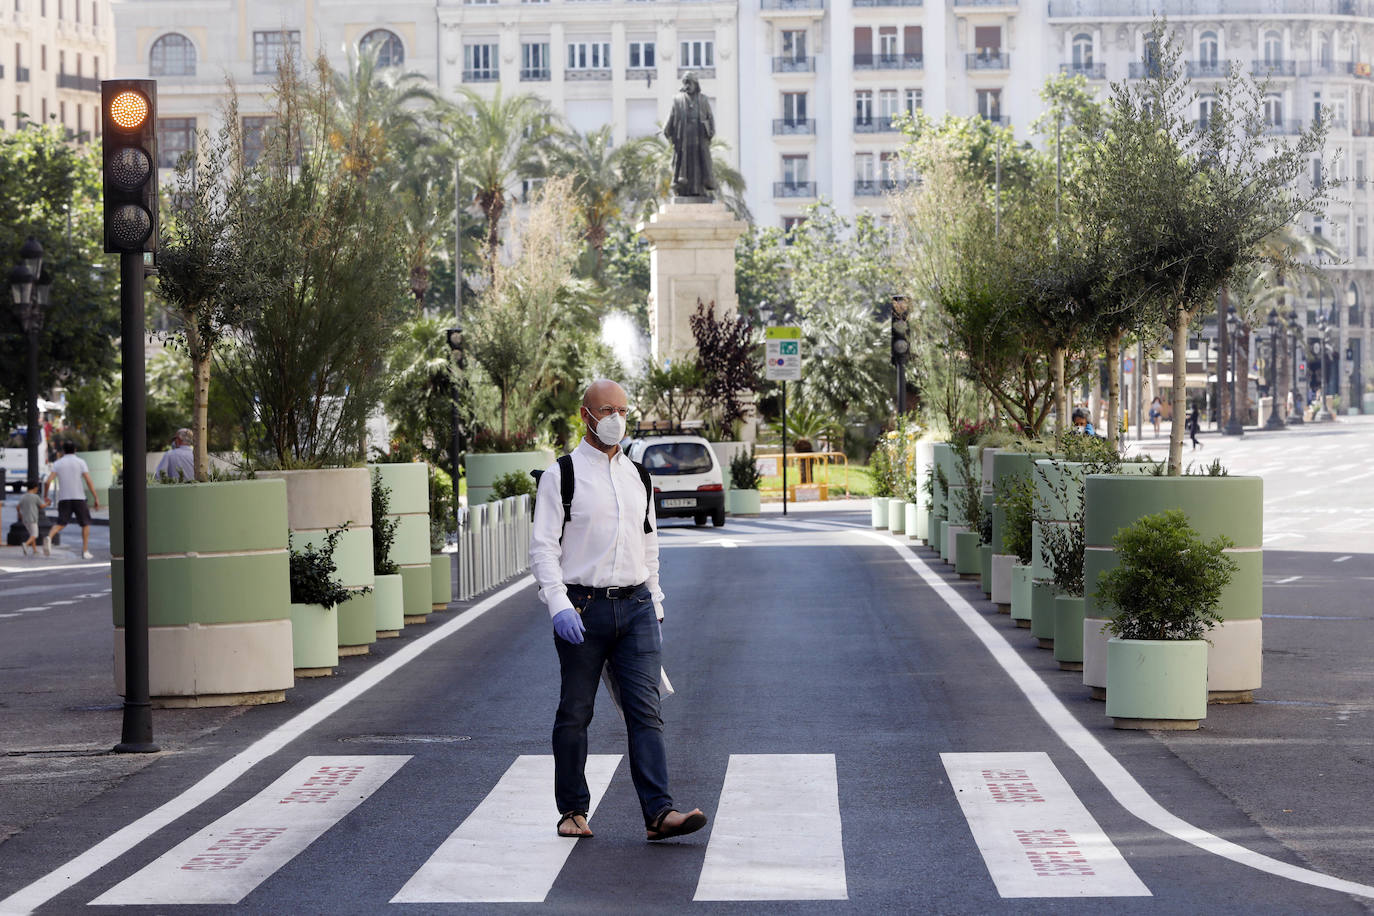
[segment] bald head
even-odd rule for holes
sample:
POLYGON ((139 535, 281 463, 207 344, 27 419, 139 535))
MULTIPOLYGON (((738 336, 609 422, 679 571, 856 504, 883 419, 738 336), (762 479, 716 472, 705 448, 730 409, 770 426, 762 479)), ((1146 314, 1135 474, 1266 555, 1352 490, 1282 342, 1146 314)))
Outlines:
POLYGON ((623 388, 614 381, 606 379, 599 379, 591 384, 586 391, 582 402, 582 406, 592 412, 594 416, 600 416, 599 411, 606 406, 625 407, 628 403, 627 396, 623 388))

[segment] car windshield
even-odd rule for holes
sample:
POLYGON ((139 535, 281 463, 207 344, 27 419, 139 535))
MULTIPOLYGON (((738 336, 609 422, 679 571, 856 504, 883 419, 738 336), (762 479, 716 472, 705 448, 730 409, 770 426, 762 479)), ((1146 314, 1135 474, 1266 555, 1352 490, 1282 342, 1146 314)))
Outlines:
POLYGON ((709 472, 712 467, 712 457, 708 446, 695 442, 653 443, 646 448, 642 462, 652 475, 678 475, 697 474, 709 472))

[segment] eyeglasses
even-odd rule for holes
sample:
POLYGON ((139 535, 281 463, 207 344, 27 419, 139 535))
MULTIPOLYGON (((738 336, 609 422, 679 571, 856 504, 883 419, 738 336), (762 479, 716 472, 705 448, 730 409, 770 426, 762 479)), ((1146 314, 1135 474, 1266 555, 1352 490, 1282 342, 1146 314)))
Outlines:
POLYGON ((630 411, 631 408, 627 406, 623 407, 617 407, 610 405, 606 405, 599 408, 590 409, 592 413, 600 417, 609 417, 612 413, 617 413, 622 417, 626 417, 630 411))

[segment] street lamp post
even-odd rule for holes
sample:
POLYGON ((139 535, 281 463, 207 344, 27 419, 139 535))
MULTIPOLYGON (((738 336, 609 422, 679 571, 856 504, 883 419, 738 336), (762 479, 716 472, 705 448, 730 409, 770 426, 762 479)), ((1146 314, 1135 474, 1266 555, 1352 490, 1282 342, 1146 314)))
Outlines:
POLYGON ((905 367, 910 352, 909 333, 909 303, 904 295, 894 294, 891 301, 891 360, 897 371, 896 407, 898 416, 904 415, 906 411, 906 390, 905 367))
POLYGON ((1347 344, 1345 352, 1348 377, 1349 407, 1358 409, 1362 407, 1363 382, 1360 364, 1364 355, 1355 353, 1357 346, 1354 342, 1354 334, 1363 324, 1362 314, 1355 311, 1359 304, 1357 291, 1353 287, 1347 291, 1347 304, 1350 310, 1350 317, 1348 324, 1352 333, 1347 336, 1347 344))
POLYGON ((464 594, 462 589, 463 547, 461 532, 462 511, 459 488, 462 439, 460 408, 462 373, 466 366, 463 331, 460 325, 446 330, 446 339, 455 362, 455 375, 453 387, 451 454, 455 531, 456 581, 456 592, 460 597, 464 594))
POLYGON ((1326 397, 1328 373, 1328 347, 1326 337, 1328 322, 1326 313, 1323 308, 1318 314, 1319 344, 1319 364, 1321 368, 1321 374, 1317 390, 1318 394, 1318 408, 1313 418, 1317 423, 1332 420, 1331 415, 1326 409, 1326 397))
POLYGON ((1244 434, 1243 424, 1238 412, 1237 387, 1238 369, 1241 361, 1238 351, 1239 328, 1240 324, 1234 305, 1227 308, 1227 332, 1230 336, 1230 366, 1231 372, 1230 395, 1230 413, 1223 434, 1239 436, 1244 434))
POLYGON ((1304 403, 1299 390, 1298 366, 1303 352, 1303 345, 1297 309, 1290 309, 1286 319, 1286 327, 1290 335, 1290 385, 1292 406, 1286 419, 1286 424, 1291 427, 1303 424, 1303 411, 1304 403))
POLYGON ((21 262, 10 273, 9 280, 13 306, 27 339, 26 383, 27 387, 27 480, 29 484, 39 479, 39 445, 41 438, 39 419, 38 346, 43 323, 44 313, 49 301, 52 279, 49 273, 43 270, 43 248, 36 238, 30 235, 20 250, 21 262))
POLYGON ((1271 309, 1268 315, 1266 323, 1269 330, 1269 340, 1270 346, 1268 382, 1271 402, 1271 413, 1265 425, 1266 430, 1277 430, 1284 429, 1285 425, 1279 414, 1278 402, 1277 351, 1280 321, 1277 309, 1271 309))

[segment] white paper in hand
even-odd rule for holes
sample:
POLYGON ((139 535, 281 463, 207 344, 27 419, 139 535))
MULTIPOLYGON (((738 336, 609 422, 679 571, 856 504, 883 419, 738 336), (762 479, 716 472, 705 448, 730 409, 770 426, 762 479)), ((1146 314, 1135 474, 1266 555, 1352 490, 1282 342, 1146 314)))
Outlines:
MULTIPOLYGON (((611 673, 609 661, 603 667, 602 680, 623 721, 623 710, 621 704, 618 687, 611 673)), ((661 698, 673 695, 675 691, 670 682, 665 669, 660 667, 660 683, 659 687, 661 698)))

